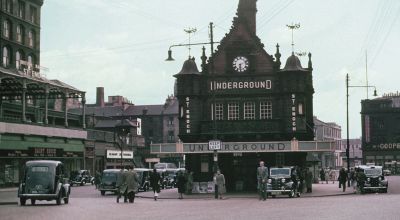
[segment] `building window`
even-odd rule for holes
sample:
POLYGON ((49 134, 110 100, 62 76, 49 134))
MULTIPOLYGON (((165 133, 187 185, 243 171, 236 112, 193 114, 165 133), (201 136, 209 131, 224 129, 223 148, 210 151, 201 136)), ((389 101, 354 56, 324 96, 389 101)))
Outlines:
POLYGON ((23 37, 24 29, 22 25, 18 25, 16 30, 17 34, 17 42, 22 43, 23 43, 23 37))
POLYGON ((31 55, 30 54, 27 58, 27 63, 28 69, 33 69, 34 63, 35 65, 34 57, 31 55))
POLYGON ((11 13, 12 13, 12 5, 11 0, 3 0, 3 8, 6 12, 11 13))
POLYGON ((168 125, 173 125, 174 123, 174 118, 173 117, 169 117, 168 120, 168 125))
POLYGON ((29 47, 34 47, 34 43, 35 35, 34 31, 30 30, 28 34, 28 37, 29 47))
POLYGON ((216 103, 215 106, 215 119, 218 120, 223 120, 223 104, 221 103, 216 103))
POLYGON ((10 52, 8 48, 7 47, 3 47, 3 65, 4 67, 8 67, 10 63, 10 52))
POLYGON ((20 18, 24 18, 25 16, 25 3, 23 1, 19 1, 18 4, 18 15, 20 18))
POLYGON ((239 120, 239 104, 237 103, 229 103, 228 106, 228 120, 239 120))
POLYGON ((36 23, 37 19, 37 9, 35 7, 31 6, 30 9, 30 20, 32 23, 36 23))
POLYGON ((10 31, 11 27, 9 26, 11 26, 9 21, 8 20, 4 20, 3 25, 3 36, 6 38, 10 38, 10 31))
POLYGON ((16 60, 16 69, 18 69, 19 71, 20 67, 21 61, 22 56, 20 51, 17 51, 16 54, 16 58, 15 56, 16 60))
POLYGON ((245 102, 244 105, 244 119, 247 120, 255 119, 255 103, 253 102, 245 102))
POLYGON ((174 131, 168 131, 168 142, 175 142, 175 140, 174 131))
POLYGON ((264 101, 266 102, 261 102, 260 105, 260 119, 272 119, 272 102, 270 101, 264 101))
POLYGON ((304 106, 302 102, 299 102, 298 105, 298 113, 299 115, 303 115, 304 113, 304 106))

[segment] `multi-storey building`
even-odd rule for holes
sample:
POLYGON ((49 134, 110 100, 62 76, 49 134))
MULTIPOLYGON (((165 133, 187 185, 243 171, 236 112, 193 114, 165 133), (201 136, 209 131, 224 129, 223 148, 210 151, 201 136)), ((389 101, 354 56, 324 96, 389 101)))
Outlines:
MULTIPOLYGON (((178 104, 177 100, 173 95, 168 96, 164 104, 154 105, 135 105, 125 97, 119 96, 109 96, 106 103, 104 99, 104 87, 97 87, 96 104, 87 104, 86 115, 88 127, 92 129, 113 132, 114 125, 117 121, 128 120, 136 124, 136 130, 140 132, 132 136, 132 143, 134 146, 135 162, 137 166, 142 166, 149 161, 153 162, 157 161, 174 162, 178 166, 182 161, 182 155, 172 153, 159 155, 150 155, 150 149, 149 147, 151 143, 175 143, 179 141, 178 134, 178 104)), ((113 148, 110 144, 110 138, 104 140, 104 132, 100 132, 101 139, 89 141, 91 146, 95 145, 93 141, 97 141, 95 152, 97 158, 95 163, 96 169, 100 169, 104 167, 110 167, 111 162, 107 166, 106 157, 106 150, 113 148)), ((82 109, 73 109, 70 111, 78 114, 82 114, 82 109)))
POLYGON ((35 159, 51 159, 64 161, 67 172, 74 170, 82 169, 84 165, 84 141, 87 136, 84 117, 76 114, 68 114, 68 105, 77 99, 81 99, 81 103, 85 106, 85 93, 59 80, 48 80, 42 73, 40 65, 40 13, 43 0, 0 0, 0 55, 1 59, 0 66, 0 186, 16 184, 22 174, 25 161, 35 159))
POLYGON ((175 75, 177 79, 177 96, 179 104, 179 137, 183 143, 175 144, 155 144, 151 146, 152 153, 157 154, 174 152, 185 154, 185 160, 186 169, 194 173, 193 177, 198 189, 212 179, 213 173, 219 168, 225 176, 228 190, 255 190, 257 185, 256 178, 256 169, 260 160, 264 160, 267 166, 309 166, 308 153, 313 152, 331 151, 335 143, 330 141, 323 143, 314 141, 312 61, 309 53, 307 67, 303 68, 299 59, 293 52, 286 61, 285 67, 281 67, 281 55, 277 44, 274 57, 264 50, 264 46, 256 33, 256 0, 240 0, 237 15, 230 30, 220 42, 216 51, 212 51, 212 56, 207 60, 204 48, 201 60, 202 71, 200 72, 193 57, 184 62, 181 72, 175 75))
POLYGON ((333 122, 324 122, 320 120, 316 117, 314 117, 314 121, 315 141, 332 141, 336 143, 336 149, 334 149, 330 152, 315 153, 318 158, 319 158, 321 162, 321 166, 324 168, 335 168, 343 166, 342 157, 344 151, 341 147, 341 127, 333 122))
POLYGON ((382 97, 370 100, 362 100, 361 119, 362 117, 362 140, 363 158, 365 163, 372 163, 385 166, 396 172, 399 172, 397 162, 400 161, 400 92, 387 94, 382 97))
MULTIPOLYGON (((357 139, 349 139, 349 155, 350 167, 353 167, 358 165, 362 165, 363 160, 362 147, 361 139, 359 138, 357 139)), ((343 139, 341 145, 341 149, 342 155, 341 153, 342 161, 342 165, 343 167, 347 167, 346 149, 347 149, 347 140, 345 139, 343 139)))

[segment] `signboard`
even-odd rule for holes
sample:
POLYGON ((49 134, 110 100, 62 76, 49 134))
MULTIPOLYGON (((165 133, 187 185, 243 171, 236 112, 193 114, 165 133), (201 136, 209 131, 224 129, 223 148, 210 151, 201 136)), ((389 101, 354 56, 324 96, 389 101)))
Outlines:
POLYGON ((145 161, 147 163, 159 163, 160 162, 160 158, 146 158, 145 161))
POLYGON ((142 135, 142 120, 139 118, 136 119, 137 123, 137 135, 140 136, 142 135))
POLYGON ((378 144, 374 144, 366 145, 366 148, 370 150, 383 150, 381 151, 390 150, 388 151, 393 150, 400 150, 400 143, 382 143, 378 144))
MULTIPOLYGON (((250 143, 230 142, 220 143, 219 146, 219 152, 268 152, 287 151, 291 151, 291 142, 279 142, 257 143, 250 143)), ((209 143, 195 143, 191 144, 183 144, 183 153, 204 153, 212 151, 211 149, 215 149, 209 147, 209 143)), ((218 142, 214 142, 212 147, 218 147, 218 142)))
MULTIPOLYGON (((121 159, 121 151, 117 150, 107 150, 106 157, 108 159, 121 159)), ((122 151, 122 159, 133 159, 133 151, 122 151)))
POLYGON ((63 155, 63 149, 52 148, 34 147, 35 148, 31 147, 33 148, 28 148, 28 149, 30 152, 30 156, 35 157, 62 157, 63 155))
POLYGON ((210 140, 208 144, 208 145, 209 150, 220 150, 221 148, 221 144, 222 144, 220 140, 210 140))

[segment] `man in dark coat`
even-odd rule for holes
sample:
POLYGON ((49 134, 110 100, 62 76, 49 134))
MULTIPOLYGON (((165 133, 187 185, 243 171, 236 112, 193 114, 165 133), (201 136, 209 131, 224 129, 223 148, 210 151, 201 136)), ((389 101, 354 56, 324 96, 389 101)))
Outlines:
POLYGON ((319 175, 320 173, 320 179, 322 183, 325 181, 325 172, 323 168, 321 168, 319 175))
POLYGON ((268 168, 264 166, 264 161, 260 161, 260 165, 257 169, 258 190, 259 192, 259 200, 266 200, 266 188, 268 177, 268 168))
POLYGON ((158 173, 156 169, 153 169, 153 171, 150 176, 150 186, 152 187, 154 194, 154 199, 156 202, 158 195, 158 194, 160 191, 160 187, 159 183, 161 178, 159 173, 158 173))
POLYGON ((177 175, 177 186, 179 195, 179 199, 183 199, 183 193, 184 193, 186 189, 185 190, 186 186, 186 179, 184 175, 180 170, 177 175))
POLYGON ((339 189, 342 185, 343 191, 344 193, 346 189, 346 185, 347 179, 348 178, 346 170, 342 167, 339 173, 339 189))
POLYGON ((118 188, 117 195, 117 203, 119 203, 119 200, 123 194, 125 200, 123 201, 126 202, 126 191, 127 187, 126 182, 126 170, 122 169, 121 169, 118 180, 117 184, 118 188))
POLYGON ((305 178, 306 185, 307 191, 305 192, 310 193, 312 192, 312 183, 313 175, 311 171, 310 172, 309 168, 307 168, 305 178))

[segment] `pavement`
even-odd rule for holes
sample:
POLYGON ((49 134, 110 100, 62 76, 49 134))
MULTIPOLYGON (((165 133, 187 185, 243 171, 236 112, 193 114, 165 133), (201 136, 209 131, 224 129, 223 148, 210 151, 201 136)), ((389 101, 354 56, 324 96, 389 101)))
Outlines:
MULTIPOLYGON (((329 182, 328 184, 324 183, 325 184, 313 184, 312 193, 305 193, 301 194, 301 197, 317 197, 338 196, 355 194, 353 187, 347 188, 345 192, 338 188, 338 182, 333 183, 329 182)), ((234 193, 227 193, 223 195, 224 199, 239 198, 245 198, 258 199, 258 194, 254 192, 236 192, 234 193)), ((159 194, 158 199, 178 199, 178 194, 176 189, 168 189, 162 190, 159 194)), ((214 199, 214 193, 201 193, 199 194, 193 194, 183 195, 184 199, 214 199)), ((137 194, 137 197, 144 198, 149 198, 153 199, 154 195, 152 191, 146 192, 141 192, 137 194)), ((283 195, 278 197, 288 197, 283 195)))
MULTIPOLYGON (((301 197, 320 197, 335 196, 350 195, 355 193, 352 187, 346 189, 346 193, 341 191, 343 190, 338 188, 338 182, 333 183, 331 182, 327 184, 313 184, 312 193, 305 193, 301 194, 301 197)), ((18 204, 17 188, 0 188, 0 205, 9 205, 18 204)), ((236 192, 234 193, 227 193, 224 195, 224 199, 242 198, 242 199, 246 198, 257 199, 258 197, 257 193, 253 192, 236 192)), ((163 189, 159 194, 158 199, 178 199, 177 189, 163 189)), ((195 194, 183 195, 184 199, 203 199, 201 200, 210 199, 214 199, 214 193, 205 193, 203 194, 195 194)), ((143 198, 153 199, 154 195, 152 191, 146 192, 139 192, 136 197, 143 198)), ((277 197, 288 197, 283 195, 277 197)))

